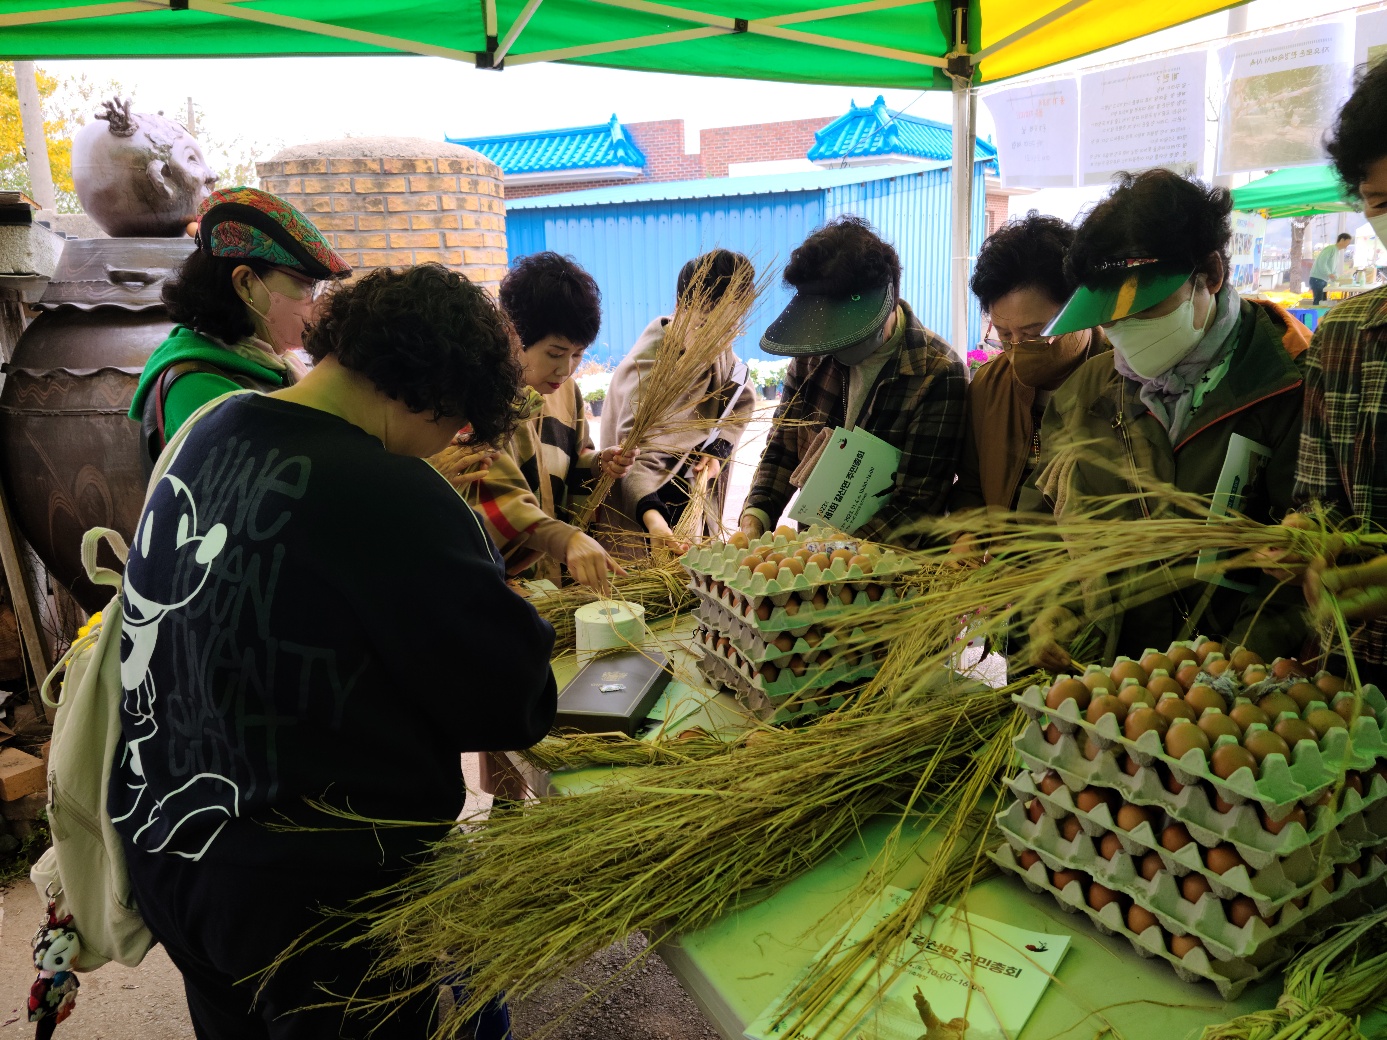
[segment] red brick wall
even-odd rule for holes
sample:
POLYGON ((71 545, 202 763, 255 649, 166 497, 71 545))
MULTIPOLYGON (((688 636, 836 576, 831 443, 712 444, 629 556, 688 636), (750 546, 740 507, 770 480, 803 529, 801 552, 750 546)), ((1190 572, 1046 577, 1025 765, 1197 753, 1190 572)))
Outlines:
POLYGON ((762 124, 711 128, 700 130, 701 155, 705 177, 727 177, 729 164, 805 158, 814 141, 814 134, 838 117, 829 116, 817 118, 762 124))
POLYGON ((1001 194, 994 194, 988 193, 985 198, 986 218, 985 235, 990 235, 1008 219, 1009 203, 1008 196, 1001 194))
POLYGON ((648 163, 642 176, 626 179, 600 179, 543 184, 506 185, 505 196, 513 199, 632 183, 677 181, 728 176, 728 164, 804 158, 814 142, 814 133, 838 117, 829 117, 740 126, 709 128, 700 131, 700 154, 685 155, 685 136, 683 119, 622 124, 646 157, 648 163))

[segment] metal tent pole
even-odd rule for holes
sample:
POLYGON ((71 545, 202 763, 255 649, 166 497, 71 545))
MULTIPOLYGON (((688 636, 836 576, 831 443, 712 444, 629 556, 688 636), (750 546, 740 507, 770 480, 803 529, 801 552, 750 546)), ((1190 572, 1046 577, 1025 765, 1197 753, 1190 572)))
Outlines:
POLYGON ((968 333, 969 294, 968 281, 970 272, 974 165, 977 93, 967 79, 955 77, 953 83, 952 178, 952 221, 950 283, 951 344, 962 359, 972 347, 968 333))
POLYGON ((33 61, 17 61, 13 64, 32 196, 42 210, 55 210, 55 195, 45 133, 42 106, 36 79, 36 67, 33 61))

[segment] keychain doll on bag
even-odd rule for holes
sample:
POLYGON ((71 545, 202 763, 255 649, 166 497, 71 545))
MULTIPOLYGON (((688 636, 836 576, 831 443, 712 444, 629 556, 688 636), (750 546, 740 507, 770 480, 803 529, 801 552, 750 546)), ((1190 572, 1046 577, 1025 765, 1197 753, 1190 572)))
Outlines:
POLYGON ((53 1035, 56 1028, 72 1011, 80 983, 72 969, 80 950, 80 941, 70 915, 57 919, 55 903, 49 901, 46 921, 32 939, 33 959, 38 975, 29 992, 28 1005, 28 1020, 37 1023, 35 1040, 45 1040, 53 1035))

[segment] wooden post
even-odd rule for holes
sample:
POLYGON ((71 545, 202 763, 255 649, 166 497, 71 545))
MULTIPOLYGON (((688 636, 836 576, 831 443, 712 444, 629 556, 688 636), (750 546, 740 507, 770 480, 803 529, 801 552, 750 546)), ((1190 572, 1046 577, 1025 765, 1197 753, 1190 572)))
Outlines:
POLYGON ((0 484, 0 559, 9 591, 24 652, 36 679, 30 696, 38 717, 48 718, 40 692, 40 688, 52 665, 44 648, 38 620, 38 613, 25 572, 24 558, 21 554, 6 493, 0 484))

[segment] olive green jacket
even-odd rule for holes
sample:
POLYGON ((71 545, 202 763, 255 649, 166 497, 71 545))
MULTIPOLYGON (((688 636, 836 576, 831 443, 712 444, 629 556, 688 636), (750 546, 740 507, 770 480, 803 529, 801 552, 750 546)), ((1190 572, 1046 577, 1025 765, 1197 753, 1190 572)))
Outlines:
MULTIPOLYGON (((1176 445, 1138 397, 1139 385, 1117 373, 1110 352, 1088 360, 1053 396, 1042 422, 1043 454, 1035 482, 1061 521, 1091 509, 1095 496, 1133 496, 1104 514, 1118 522, 1179 514, 1161 486, 1208 497, 1215 492, 1233 434, 1240 434, 1270 449, 1271 457, 1244 493, 1240 512, 1263 523, 1278 523, 1289 509, 1300 435, 1304 353, 1310 332, 1280 307, 1263 301, 1241 301, 1237 345, 1224 378, 1208 393, 1176 445)), ((1172 575, 1169 570, 1154 567, 1150 572, 1095 579, 1070 601, 1075 613, 1096 623, 1102 635, 1103 662, 1119 654, 1137 657, 1148 646, 1163 650, 1171 640, 1199 633, 1245 643, 1267 658, 1298 653, 1307 633, 1303 597, 1296 586, 1275 591, 1276 581, 1259 571, 1237 572, 1229 577, 1257 588, 1252 594, 1172 575)))

